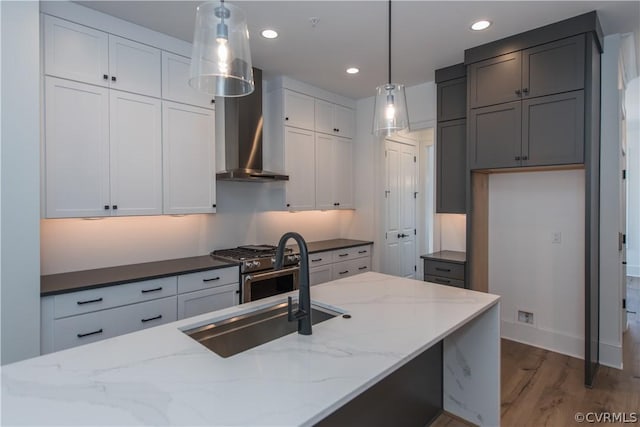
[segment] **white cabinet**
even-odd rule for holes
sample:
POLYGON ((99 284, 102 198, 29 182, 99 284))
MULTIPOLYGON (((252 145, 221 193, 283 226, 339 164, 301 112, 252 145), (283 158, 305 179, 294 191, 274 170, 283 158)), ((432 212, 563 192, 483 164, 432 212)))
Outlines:
POLYGON ((109 34, 109 83, 111 88, 132 92, 155 97, 161 97, 161 82, 160 49, 115 36, 109 34))
POLYGON ((161 100, 114 90, 110 94, 110 165, 111 209, 112 215, 157 215, 162 213, 162 169, 161 100))
POLYGON ((177 316, 179 320, 185 318, 233 306, 239 304, 239 284, 226 285, 182 294, 178 296, 177 316))
POLYGON ((44 147, 46 185, 45 190, 46 216, 50 218, 100 216, 110 215, 109 163, 109 91, 104 88, 46 76, 45 83, 45 143, 44 147))
POLYGON ((363 245, 354 247, 315 253, 309 255, 310 277, 310 284, 315 285, 329 281, 351 276, 371 270, 371 245, 363 245))
POLYGON ((186 105, 163 101, 163 156, 164 214, 210 213, 214 213, 216 204, 215 169, 215 111, 186 105))
POLYGON ((350 209, 354 207, 353 196, 352 151, 352 143, 350 139, 336 137, 319 133, 316 133, 315 146, 316 164, 315 174, 316 196, 316 209, 350 209))
POLYGON ((289 90, 284 89, 283 110, 283 122, 285 125, 309 130, 314 130, 314 106, 315 100, 313 97, 289 90))
POLYGON ((354 129, 355 115, 353 110, 339 105, 318 99, 315 99, 315 131, 328 134, 349 138, 353 138, 354 134, 354 129))
POLYGON ((150 96, 159 97, 161 83, 160 50, 156 48, 53 17, 45 14, 44 21, 45 35, 44 42, 45 74, 150 96))
POLYGON ((333 274, 333 267, 332 263, 327 265, 324 265, 316 267, 310 268, 309 273, 309 277, 310 285, 312 286, 330 281, 332 280, 333 274))
POLYGON ((333 264, 333 275, 332 279, 335 280, 342 278, 348 277, 368 271, 370 271, 371 267, 371 259, 367 257, 368 258, 362 258, 345 261, 340 262, 333 264))
POLYGON ((190 58, 162 51, 162 98, 168 100, 208 108, 214 108, 215 100, 210 96, 195 90, 188 84, 190 64, 190 58))
POLYGON ((161 213, 161 117, 159 100, 52 77, 45 77, 45 188, 46 218, 107 216, 116 215, 148 215, 161 213))
POLYGON ((295 128, 285 127, 284 140, 284 153, 285 173, 290 176, 286 184, 286 207, 290 210, 294 211, 303 210, 310 210, 315 208, 315 177, 314 132, 295 128))

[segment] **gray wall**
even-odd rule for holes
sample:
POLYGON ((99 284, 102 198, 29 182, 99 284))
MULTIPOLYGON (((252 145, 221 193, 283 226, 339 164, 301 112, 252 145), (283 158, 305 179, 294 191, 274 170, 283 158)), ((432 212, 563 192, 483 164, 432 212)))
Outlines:
POLYGON ((1 249, 1 364, 8 363, 39 355, 40 349, 40 270, 39 257, 40 175, 39 52, 39 6, 37 1, 0 1, 2 67, 1 72, 1 202, 1 249))

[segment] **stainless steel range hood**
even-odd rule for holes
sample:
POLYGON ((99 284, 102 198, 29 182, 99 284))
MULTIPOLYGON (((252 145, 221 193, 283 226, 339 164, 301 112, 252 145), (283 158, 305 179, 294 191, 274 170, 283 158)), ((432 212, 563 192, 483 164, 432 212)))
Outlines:
POLYGON ((260 69, 254 68, 255 91, 249 95, 240 97, 228 97, 224 99, 224 117, 225 171, 216 174, 217 180, 230 181, 261 182, 285 181, 290 178, 285 174, 263 170, 263 152, 262 148, 263 126, 262 101, 262 73, 260 69))

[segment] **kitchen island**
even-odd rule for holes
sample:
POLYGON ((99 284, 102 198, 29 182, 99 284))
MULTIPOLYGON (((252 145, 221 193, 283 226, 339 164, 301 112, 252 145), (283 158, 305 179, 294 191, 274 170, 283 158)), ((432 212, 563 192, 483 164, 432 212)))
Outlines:
POLYGON ((314 302, 351 315, 348 319, 339 316, 313 326, 313 335, 305 336, 294 333, 228 358, 219 357, 181 331, 271 305, 283 299, 281 295, 12 364, 2 367, 2 425, 314 425, 435 345, 442 344, 442 378, 433 378, 443 385, 442 406, 449 412, 478 425, 498 425, 500 413, 500 383, 499 296, 373 273, 365 273, 313 287, 311 296, 314 302))

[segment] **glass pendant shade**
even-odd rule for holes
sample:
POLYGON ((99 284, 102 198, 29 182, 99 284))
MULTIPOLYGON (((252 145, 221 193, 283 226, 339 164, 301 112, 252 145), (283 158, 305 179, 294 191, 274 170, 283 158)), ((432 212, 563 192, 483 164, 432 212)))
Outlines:
POLYGON ((409 123, 404 85, 400 84, 389 83, 377 87, 374 108, 374 114, 373 133, 377 136, 389 136, 399 131, 409 127, 409 123))
POLYGON ((236 97, 250 94, 254 89, 253 73, 249 42, 249 34, 244 13, 240 8, 222 1, 212 1, 201 4, 197 8, 189 82, 190 86, 197 90, 211 95, 225 97, 236 97))

